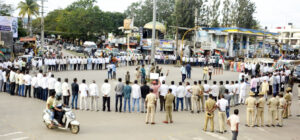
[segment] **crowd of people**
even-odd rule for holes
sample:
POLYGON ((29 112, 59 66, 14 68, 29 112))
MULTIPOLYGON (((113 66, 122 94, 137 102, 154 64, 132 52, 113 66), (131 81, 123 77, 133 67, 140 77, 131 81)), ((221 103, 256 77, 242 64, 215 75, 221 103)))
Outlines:
MULTIPOLYGON (((0 63, 0 90, 7 93, 24 97, 35 98, 42 100, 47 101, 47 109, 52 110, 51 105, 55 107, 54 100, 58 100, 62 96, 63 105, 70 106, 74 109, 89 110, 100 111, 99 104, 100 95, 102 98, 102 111, 111 111, 111 97, 115 95, 115 112, 135 112, 147 113, 145 123, 155 124, 155 111, 166 111, 166 120, 162 123, 173 123, 172 112, 183 111, 189 111, 192 113, 198 113, 205 112, 205 120, 204 131, 206 131, 209 120, 211 131, 214 132, 214 122, 215 110, 218 110, 219 126, 219 133, 226 133, 226 122, 231 125, 231 129, 235 138, 238 134, 238 128, 239 120, 238 116, 239 110, 234 110, 234 115, 230 115, 230 108, 240 105, 246 105, 247 119, 246 126, 264 126, 264 112, 265 103, 268 107, 268 122, 266 126, 277 126, 282 127, 283 123, 282 119, 291 116, 292 90, 293 85, 290 81, 291 77, 291 71, 285 67, 281 69, 271 71, 269 67, 256 63, 243 63, 242 67, 235 68, 233 63, 232 71, 236 70, 241 72, 237 80, 233 81, 213 81, 209 85, 213 71, 222 69, 222 63, 208 65, 204 63, 203 72, 203 79, 191 83, 185 80, 186 78, 191 79, 192 63, 185 63, 180 69, 182 76, 182 81, 171 81, 169 86, 166 83, 169 71, 164 75, 161 67, 151 64, 148 70, 145 69, 145 64, 149 64, 150 61, 145 60, 125 60, 118 63, 110 57, 65 57, 57 58, 43 58, 36 60, 32 59, 32 68, 28 69, 22 60, 12 62, 6 61, 0 63), (79 83, 77 78, 68 78, 62 79, 53 75, 52 71, 81 70, 101 70, 108 69, 108 78, 104 80, 104 84, 99 87, 95 80, 91 81, 87 81, 83 78, 79 83), (117 78, 116 73, 116 67, 127 65, 133 66, 140 65, 136 68, 134 80, 131 80, 129 72, 126 73, 125 78, 117 78), (156 79, 150 79, 149 73, 156 73, 160 76, 156 79), (114 86, 109 83, 109 79, 115 79, 119 82, 114 86)), ((175 65, 175 60, 171 61, 175 65)))

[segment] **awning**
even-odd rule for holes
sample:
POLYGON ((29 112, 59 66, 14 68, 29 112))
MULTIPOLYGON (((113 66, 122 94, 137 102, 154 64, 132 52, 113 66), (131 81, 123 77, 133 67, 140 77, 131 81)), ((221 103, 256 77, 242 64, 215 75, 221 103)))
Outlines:
POLYGON ((25 38, 20 38, 20 42, 25 42, 36 41, 36 37, 32 37, 32 38, 27 37, 25 38))

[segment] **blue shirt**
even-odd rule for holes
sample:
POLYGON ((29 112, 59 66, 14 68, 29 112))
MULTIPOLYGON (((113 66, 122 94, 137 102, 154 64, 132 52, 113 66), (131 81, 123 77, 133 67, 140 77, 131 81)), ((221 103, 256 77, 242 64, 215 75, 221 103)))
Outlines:
POLYGON ((128 98, 126 99, 130 98, 131 94, 131 86, 127 85, 126 84, 123 90, 124 98, 128 98))

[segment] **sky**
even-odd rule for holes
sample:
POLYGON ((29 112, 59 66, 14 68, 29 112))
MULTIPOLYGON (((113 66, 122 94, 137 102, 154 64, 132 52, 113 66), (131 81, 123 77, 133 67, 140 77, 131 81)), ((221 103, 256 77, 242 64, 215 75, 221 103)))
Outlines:
MULTIPOLYGON (((257 8, 257 12, 255 14, 256 20, 257 18, 260 23, 261 27, 267 26, 270 30, 270 28, 274 28, 280 26, 284 26, 291 22, 292 23, 296 26, 300 28, 300 0, 251 0, 256 3, 257 8)), ((105 11, 122 12, 133 2, 139 1, 141 0, 97 0, 97 4, 100 8, 101 10, 105 11)), ((55 9, 68 7, 67 6, 77 0, 45 0, 46 12, 49 12, 55 9)), ((15 8, 17 5, 21 0, 1 0, 8 4, 12 4, 15 8)), ((18 15, 18 10, 17 9, 14 13, 14 17, 18 15)))

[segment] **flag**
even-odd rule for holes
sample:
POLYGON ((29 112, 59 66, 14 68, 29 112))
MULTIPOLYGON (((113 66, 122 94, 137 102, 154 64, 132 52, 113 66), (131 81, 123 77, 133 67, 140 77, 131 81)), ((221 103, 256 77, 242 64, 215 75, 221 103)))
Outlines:
POLYGON ((199 51, 202 55, 204 52, 204 50, 200 48, 199 51))
POLYGON ((217 55, 221 56, 221 55, 220 51, 216 50, 215 53, 217 55))
POLYGON ((5 57, 4 53, 1 51, 0 52, 0 56, 5 57))

